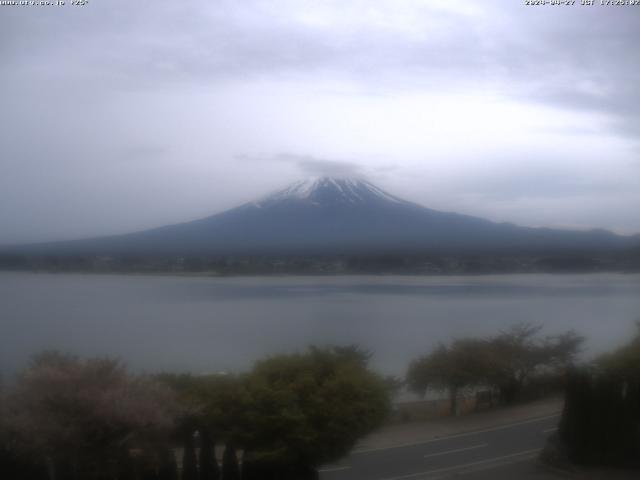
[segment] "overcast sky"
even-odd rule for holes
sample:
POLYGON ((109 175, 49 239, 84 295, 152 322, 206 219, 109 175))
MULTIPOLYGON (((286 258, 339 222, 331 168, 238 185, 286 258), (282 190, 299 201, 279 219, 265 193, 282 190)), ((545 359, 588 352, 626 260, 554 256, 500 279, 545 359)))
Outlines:
POLYGON ((61 239, 137 230, 197 218, 224 210, 313 174, 362 175, 391 193, 431 207, 522 224, 581 228, 602 227, 625 233, 640 232, 640 7, 525 6, 523 1, 405 0, 216 0, 162 1, 89 0, 87 6, 72 6, 69 0, 65 6, 0 6, 0 243, 61 239))

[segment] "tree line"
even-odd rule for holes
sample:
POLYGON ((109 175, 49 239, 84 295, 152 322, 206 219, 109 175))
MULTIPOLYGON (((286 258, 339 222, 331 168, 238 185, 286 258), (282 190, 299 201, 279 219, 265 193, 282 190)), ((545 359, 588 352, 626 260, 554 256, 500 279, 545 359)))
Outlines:
POLYGON ((360 437, 376 428, 385 419, 390 407, 389 389, 383 378, 367 368, 368 354, 354 347, 311 348, 304 353, 274 356, 258 362, 249 373, 241 375, 174 375, 134 376, 118 361, 110 359, 83 359, 51 351, 36 356, 9 391, 3 393, 0 409, 0 477, 14 480, 209 480, 296 479, 317 478, 317 466, 344 456, 360 437), (215 452, 216 445, 225 446, 221 467, 215 452), (176 452, 182 461, 176 463, 176 452), (242 451, 242 462, 237 461, 242 451))
POLYGON ((0 253, 0 270, 21 270, 67 272, 112 272, 116 273, 147 272, 151 273, 166 272, 180 273, 185 272, 213 275, 264 275, 288 273, 293 274, 368 274, 373 273, 416 274, 476 274, 499 273, 630 271, 640 271, 640 248, 612 252, 589 253, 579 252, 513 252, 447 253, 429 252, 409 254, 403 253, 340 254, 272 255, 150 255, 119 254, 107 255, 72 254, 0 253))
POLYGON ((503 403, 511 404, 519 400, 534 388, 561 388, 565 372, 574 362, 584 339, 573 331, 551 336, 540 336, 541 327, 530 324, 519 324, 509 330, 492 337, 484 338, 471 337, 455 339, 448 344, 441 344, 428 354, 412 361, 406 375, 406 382, 410 389, 422 395, 429 389, 447 391, 450 401, 450 413, 456 415, 458 408, 458 399, 461 392, 475 388, 488 388, 496 392, 497 400, 503 403))

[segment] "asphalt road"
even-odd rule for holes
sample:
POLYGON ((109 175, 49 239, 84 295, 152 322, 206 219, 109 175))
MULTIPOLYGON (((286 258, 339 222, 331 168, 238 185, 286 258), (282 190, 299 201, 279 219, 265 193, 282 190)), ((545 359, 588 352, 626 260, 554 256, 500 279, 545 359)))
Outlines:
POLYGON ((544 417, 520 421, 512 424, 415 443, 377 449, 356 451, 336 465, 328 466, 320 470, 320 480, 431 480, 456 476, 461 476, 468 480, 537 478, 545 475, 534 472, 533 459, 537 457, 548 437, 555 429, 560 415, 553 415, 544 417))

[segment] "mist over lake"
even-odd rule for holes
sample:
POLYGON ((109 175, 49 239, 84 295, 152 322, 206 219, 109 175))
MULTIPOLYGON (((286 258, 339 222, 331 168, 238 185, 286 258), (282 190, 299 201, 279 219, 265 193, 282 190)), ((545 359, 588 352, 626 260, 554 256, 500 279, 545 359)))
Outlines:
POLYGON ((212 278, 202 277, 19 273, 1 272, 0 277, 0 366, 6 376, 25 366, 29 356, 43 349, 57 349, 85 356, 105 355, 120 357, 136 372, 176 371, 209 372, 245 370, 264 355, 304 349, 309 344, 357 344, 373 352, 372 367, 384 373, 403 374, 410 359, 455 336, 492 335, 520 321, 544 324, 544 334, 554 334, 571 328, 587 336, 586 355, 592 355, 625 341, 640 317, 640 275, 604 274, 578 275, 513 275, 429 277, 413 276, 239 277, 212 278))

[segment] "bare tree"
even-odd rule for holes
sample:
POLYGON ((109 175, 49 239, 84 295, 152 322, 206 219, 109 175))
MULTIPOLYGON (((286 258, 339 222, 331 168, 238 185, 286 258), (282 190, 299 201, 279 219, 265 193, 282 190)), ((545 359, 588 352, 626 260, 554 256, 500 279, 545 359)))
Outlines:
POLYGON ((424 395, 428 388, 448 391, 450 402, 450 414, 455 415, 458 409, 457 400, 459 391, 464 388, 480 384, 486 381, 487 371, 487 342, 477 339, 456 339, 449 345, 441 344, 431 353, 416 360, 410 364, 407 375, 407 383, 410 389, 417 393, 424 395))
POLYGON ((545 372, 561 372, 572 363, 579 351, 584 339, 573 331, 568 331, 560 335, 540 337, 541 326, 525 323, 517 325, 495 337, 489 341, 490 355, 489 379, 499 390, 503 400, 508 403, 515 401, 524 387, 534 374, 545 372))

